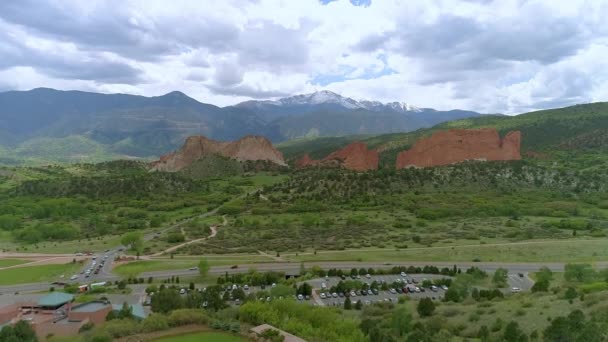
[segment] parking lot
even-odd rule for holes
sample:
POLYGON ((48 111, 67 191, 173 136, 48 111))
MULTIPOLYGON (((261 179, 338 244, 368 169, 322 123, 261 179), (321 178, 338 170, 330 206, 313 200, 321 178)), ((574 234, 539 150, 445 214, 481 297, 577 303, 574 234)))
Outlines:
POLYGON ((344 280, 338 277, 329 277, 310 280, 308 282, 314 289, 313 299, 314 304, 328 306, 343 306, 347 296, 353 304, 360 300, 362 304, 367 305, 379 302, 397 302, 399 297, 407 296, 413 299, 419 299, 427 297, 436 300, 443 298, 447 287, 436 286, 432 288, 425 288, 421 285, 425 279, 431 281, 450 277, 441 275, 427 274, 416 274, 414 275, 380 275, 360 276, 354 279, 346 276, 344 280), (381 285, 371 291, 352 291, 349 293, 331 292, 330 290, 333 286, 337 286, 340 281, 350 281, 356 280, 371 286, 374 281, 379 285, 384 283, 388 285, 388 290, 382 290, 381 285), (399 286, 392 286, 393 282, 399 284, 399 286), (405 292, 402 290, 406 288, 405 292))
MULTIPOLYGON (((429 298, 433 300, 442 300, 448 287, 444 285, 432 285, 422 286, 426 280, 434 283, 438 280, 452 278, 448 276, 436 274, 404 274, 378 275, 368 275, 352 277, 348 276, 340 277, 327 277, 304 281, 313 287, 312 296, 295 296, 299 302, 311 305, 328 306, 343 306, 347 296, 353 305, 360 300, 363 305, 369 305, 380 302, 390 302, 397 303, 400 297, 407 297, 414 300, 429 298), (364 289, 352 289, 341 291, 335 289, 340 281, 347 282, 352 282, 356 281, 365 284, 364 289)), ((509 274, 507 278, 509 284, 508 288, 503 289, 504 293, 514 292, 512 288, 517 288, 523 291, 529 291, 534 282, 524 274, 509 274)), ((246 295, 263 291, 267 292, 264 298, 257 299, 269 301, 277 298, 271 297, 272 284, 263 287, 255 286, 226 285, 226 292, 232 291, 233 287, 242 289, 246 295)), ((241 305, 240 301, 233 300, 231 296, 229 303, 233 305, 241 305)), ((184 288, 183 295, 188 292, 184 288)))

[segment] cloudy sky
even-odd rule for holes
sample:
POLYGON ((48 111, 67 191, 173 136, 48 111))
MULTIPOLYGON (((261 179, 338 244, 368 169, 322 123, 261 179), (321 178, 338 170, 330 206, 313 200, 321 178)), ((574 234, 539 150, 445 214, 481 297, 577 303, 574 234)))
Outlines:
POLYGON ((203 102, 225 106, 249 99, 265 99, 326 89, 357 99, 408 102, 417 106, 441 109, 461 108, 490 113, 511 113, 608 99, 608 1, 549 0, 545 1, 502 0, 435 1, 427 0, 349 0, 167 1, 136 1, 0 0, 0 90, 46 87, 104 92, 120 92, 153 96, 179 90, 203 102))

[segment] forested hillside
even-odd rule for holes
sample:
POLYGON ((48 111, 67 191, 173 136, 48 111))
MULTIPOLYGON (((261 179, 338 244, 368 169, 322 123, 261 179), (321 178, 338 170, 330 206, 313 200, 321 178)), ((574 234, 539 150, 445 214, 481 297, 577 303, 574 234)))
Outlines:
POLYGON ((329 149, 338 149, 355 140, 360 140, 367 143, 370 147, 378 149, 381 153, 381 164, 387 167, 393 167, 397 152, 409 148, 420 138, 429 135, 438 130, 454 128, 475 128, 490 127, 497 128, 502 136, 509 131, 518 130, 522 132, 522 155, 527 156, 558 158, 562 163, 575 157, 578 164, 582 163, 590 167, 604 164, 604 155, 608 148, 608 103, 594 103, 562 108, 527 113, 515 116, 484 116, 446 122, 427 129, 422 129, 412 132, 381 135, 369 137, 361 136, 295 141, 277 145, 288 159, 293 159, 305 153, 309 153, 314 156, 324 156, 329 149))

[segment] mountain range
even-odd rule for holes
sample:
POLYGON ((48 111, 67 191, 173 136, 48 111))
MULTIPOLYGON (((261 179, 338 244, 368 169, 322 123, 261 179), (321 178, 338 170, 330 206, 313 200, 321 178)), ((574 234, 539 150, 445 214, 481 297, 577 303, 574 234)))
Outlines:
POLYGON ((394 102, 390 103, 363 100, 359 101, 328 91, 293 96, 272 101, 246 101, 233 106, 221 107, 200 102, 178 91, 155 97, 150 97, 122 94, 105 94, 77 91, 61 91, 44 87, 27 91, 9 91, 0 93, 0 164, 17 164, 27 162, 52 162, 95 161, 121 157, 145 158, 158 156, 178 148, 187 136, 202 135, 218 140, 233 140, 249 134, 263 135, 275 143, 293 139, 329 136, 366 135, 410 131, 451 120, 481 116, 476 112, 460 110, 440 111, 428 108, 418 108, 407 103, 394 102))

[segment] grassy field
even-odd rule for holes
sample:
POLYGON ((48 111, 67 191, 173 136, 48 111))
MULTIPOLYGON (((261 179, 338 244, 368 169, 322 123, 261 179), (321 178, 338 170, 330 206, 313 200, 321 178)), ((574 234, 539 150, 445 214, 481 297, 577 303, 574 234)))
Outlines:
POLYGON ((239 342, 248 341, 243 337, 239 336, 230 334, 214 332, 202 332, 200 333, 190 334, 168 337, 157 339, 153 341, 158 342, 198 342, 202 341, 225 342, 239 342))
POLYGON ((61 275, 64 275, 64 278, 69 278, 70 275, 76 272, 80 269, 81 265, 77 263, 75 264, 69 263, 71 264, 57 264, 36 266, 22 267, 0 270, 0 285, 9 285, 31 283, 58 280, 61 275))
POLYGON ((28 262, 30 262, 26 260, 10 259, 0 259, 0 268, 18 265, 23 264, 28 262))
POLYGON ((183 269, 193 267, 197 265, 199 261, 195 260, 166 261, 148 260, 142 261, 137 261, 126 264, 121 265, 114 268, 113 272, 124 277, 133 277, 145 272, 169 270, 174 269, 183 269))
POLYGON ((107 249, 115 247, 120 244, 120 236, 116 235, 110 235, 106 236, 86 239, 67 241, 45 242, 29 245, 21 245, 13 244, 13 246, 10 250, 22 252, 58 254, 82 252, 86 251, 101 252, 107 249))
MULTIPOLYGON (((168 270, 182 270, 188 268, 197 266, 202 256, 193 256, 191 257, 176 257, 173 259, 165 259, 143 260, 121 265, 113 269, 114 273, 127 277, 133 277, 145 272, 161 271, 168 270)), ((208 261, 211 266, 234 265, 236 264, 272 262, 272 259, 264 256, 241 255, 225 256, 219 255, 217 256, 204 256, 208 261)))
POLYGON ((354 260, 361 261, 465 261, 470 262, 476 260, 487 262, 588 262, 608 260, 608 239, 586 240, 571 240, 545 241, 534 241, 506 244, 475 244, 459 246, 424 247, 398 250, 392 249, 367 249, 336 251, 318 251, 316 255, 311 253, 287 254, 282 255, 283 259, 291 261, 350 261, 354 260))

